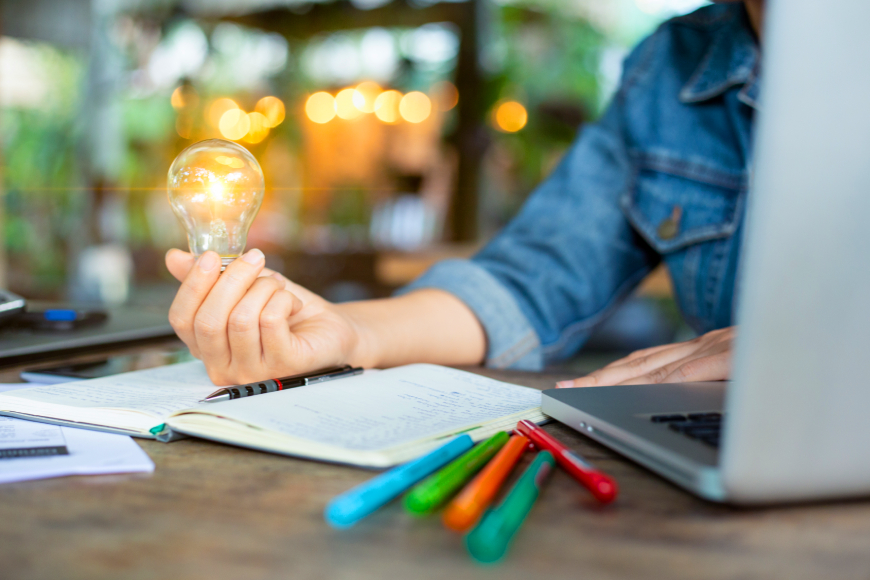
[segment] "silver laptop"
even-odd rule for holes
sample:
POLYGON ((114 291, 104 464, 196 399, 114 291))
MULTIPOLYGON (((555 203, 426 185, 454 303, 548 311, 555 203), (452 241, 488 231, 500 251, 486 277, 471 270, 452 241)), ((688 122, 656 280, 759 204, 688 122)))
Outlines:
POLYGON ((870 33, 870 2, 862 0, 822 3, 812 0, 768 1, 764 47, 764 89, 756 143, 756 157, 739 291, 739 331, 730 382, 545 390, 542 411, 706 499, 742 504, 780 502, 870 495, 870 33))

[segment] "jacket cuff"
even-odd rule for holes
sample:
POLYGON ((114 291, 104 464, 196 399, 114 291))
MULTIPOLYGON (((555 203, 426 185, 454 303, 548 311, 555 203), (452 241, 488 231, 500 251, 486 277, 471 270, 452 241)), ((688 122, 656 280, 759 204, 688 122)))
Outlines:
POLYGON ((539 337, 507 288, 485 269, 469 260, 451 259, 436 264, 414 282, 398 290, 395 295, 407 294, 412 291, 427 288, 439 289, 453 294, 470 308, 484 328, 487 339, 486 365, 495 368, 507 368, 521 370, 540 370, 543 366, 543 355, 539 337))

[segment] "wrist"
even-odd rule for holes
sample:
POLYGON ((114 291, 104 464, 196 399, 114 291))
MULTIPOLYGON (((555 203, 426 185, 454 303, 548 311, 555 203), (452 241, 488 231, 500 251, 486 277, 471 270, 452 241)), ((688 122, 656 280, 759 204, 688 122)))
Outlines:
POLYGON ((369 368, 379 368, 382 358, 379 353, 379 342, 377 338, 377 333, 365 315, 365 307, 360 308, 364 303, 351 302, 336 305, 336 307, 346 319, 352 330, 353 338, 350 350, 347 357, 347 364, 358 367, 369 368))

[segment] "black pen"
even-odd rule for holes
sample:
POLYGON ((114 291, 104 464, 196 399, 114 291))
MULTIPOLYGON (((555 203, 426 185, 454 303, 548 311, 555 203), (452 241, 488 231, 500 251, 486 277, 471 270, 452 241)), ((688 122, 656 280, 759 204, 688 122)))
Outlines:
POLYGON ((261 394, 280 391, 292 388, 324 382, 360 374, 363 372, 363 368, 345 365, 321 370, 314 373, 304 374, 275 379, 270 379, 248 384, 221 388, 199 402, 221 402, 261 394))

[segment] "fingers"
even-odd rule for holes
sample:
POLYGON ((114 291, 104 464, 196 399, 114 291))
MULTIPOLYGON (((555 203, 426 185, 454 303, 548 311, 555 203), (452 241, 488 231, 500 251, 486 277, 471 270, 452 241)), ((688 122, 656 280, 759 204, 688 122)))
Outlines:
POLYGON ((195 318, 201 306, 220 275, 220 257, 214 252, 206 252, 197 261, 184 278, 169 311, 169 321, 178 336, 189 348, 194 356, 201 358, 201 354, 195 332, 195 318))
POLYGON ((619 384, 636 377, 642 376, 654 370, 686 357, 696 350, 699 346, 691 341, 684 343, 670 344, 663 348, 655 350, 651 354, 632 358, 627 356, 626 361, 621 364, 602 368, 586 376, 575 379, 568 384, 559 384, 559 388, 574 387, 605 386, 619 384))
MULTIPOLYGON (((261 313, 275 293, 282 289, 280 283, 271 277, 258 277, 244 296, 235 306, 230 313, 227 326, 228 341, 231 352, 232 366, 236 369, 251 369, 261 367, 264 359, 261 342, 260 321, 261 313)), ((265 377, 251 377, 250 380, 259 380, 265 377)))
POLYGON ((170 249, 167 253, 165 257, 166 266, 169 271, 177 280, 182 281, 185 279, 195 262, 194 256, 190 253, 175 249, 170 249))
POLYGON ((686 360, 681 360, 674 364, 655 370, 649 374, 626 381, 621 384, 640 384, 673 383, 711 381, 728 380, 730 373, 730 349, 711 354, 707 354, 686 360))
POLYGON ((296 341, 290 330, 288 319, 303 306, 301 301, 293 294, 286 290, 278 290, 271 297, 260 313, 259 318, 260 337, 265 364, 270 368, 280 369, 293 367, 294 363, 298 363, 296 353, 299 349, 294 348, 296 341))
POLYGON ((620 366, 634 359, 646 357, 662 350, 665 350, 674 346, 674 344, 669 343, 635 351, 627 356, 607 364, 604 368, 620 366))
POLYGON ((715 380, 727 378, 730 367, 730 346, 735 334, 736 327, 729 327, 713 331, 687 342, 657 346, 636 352, 584 377, 557 383, 557 388, 600 386, 620 384, 648 384, 652 383, 715 380))
POLYGON ((227 368, 232 362, 232 354, 230 347, 227 327, 230 313, 243 298, 257 278, 265 263, 265 257, 261 251, 255 249, 249 251, 240 258, 233 261, 213 285, 213 290, 209 292, 196 313, 193 324, 196 341, 202 359, 210 369, 227 368))

